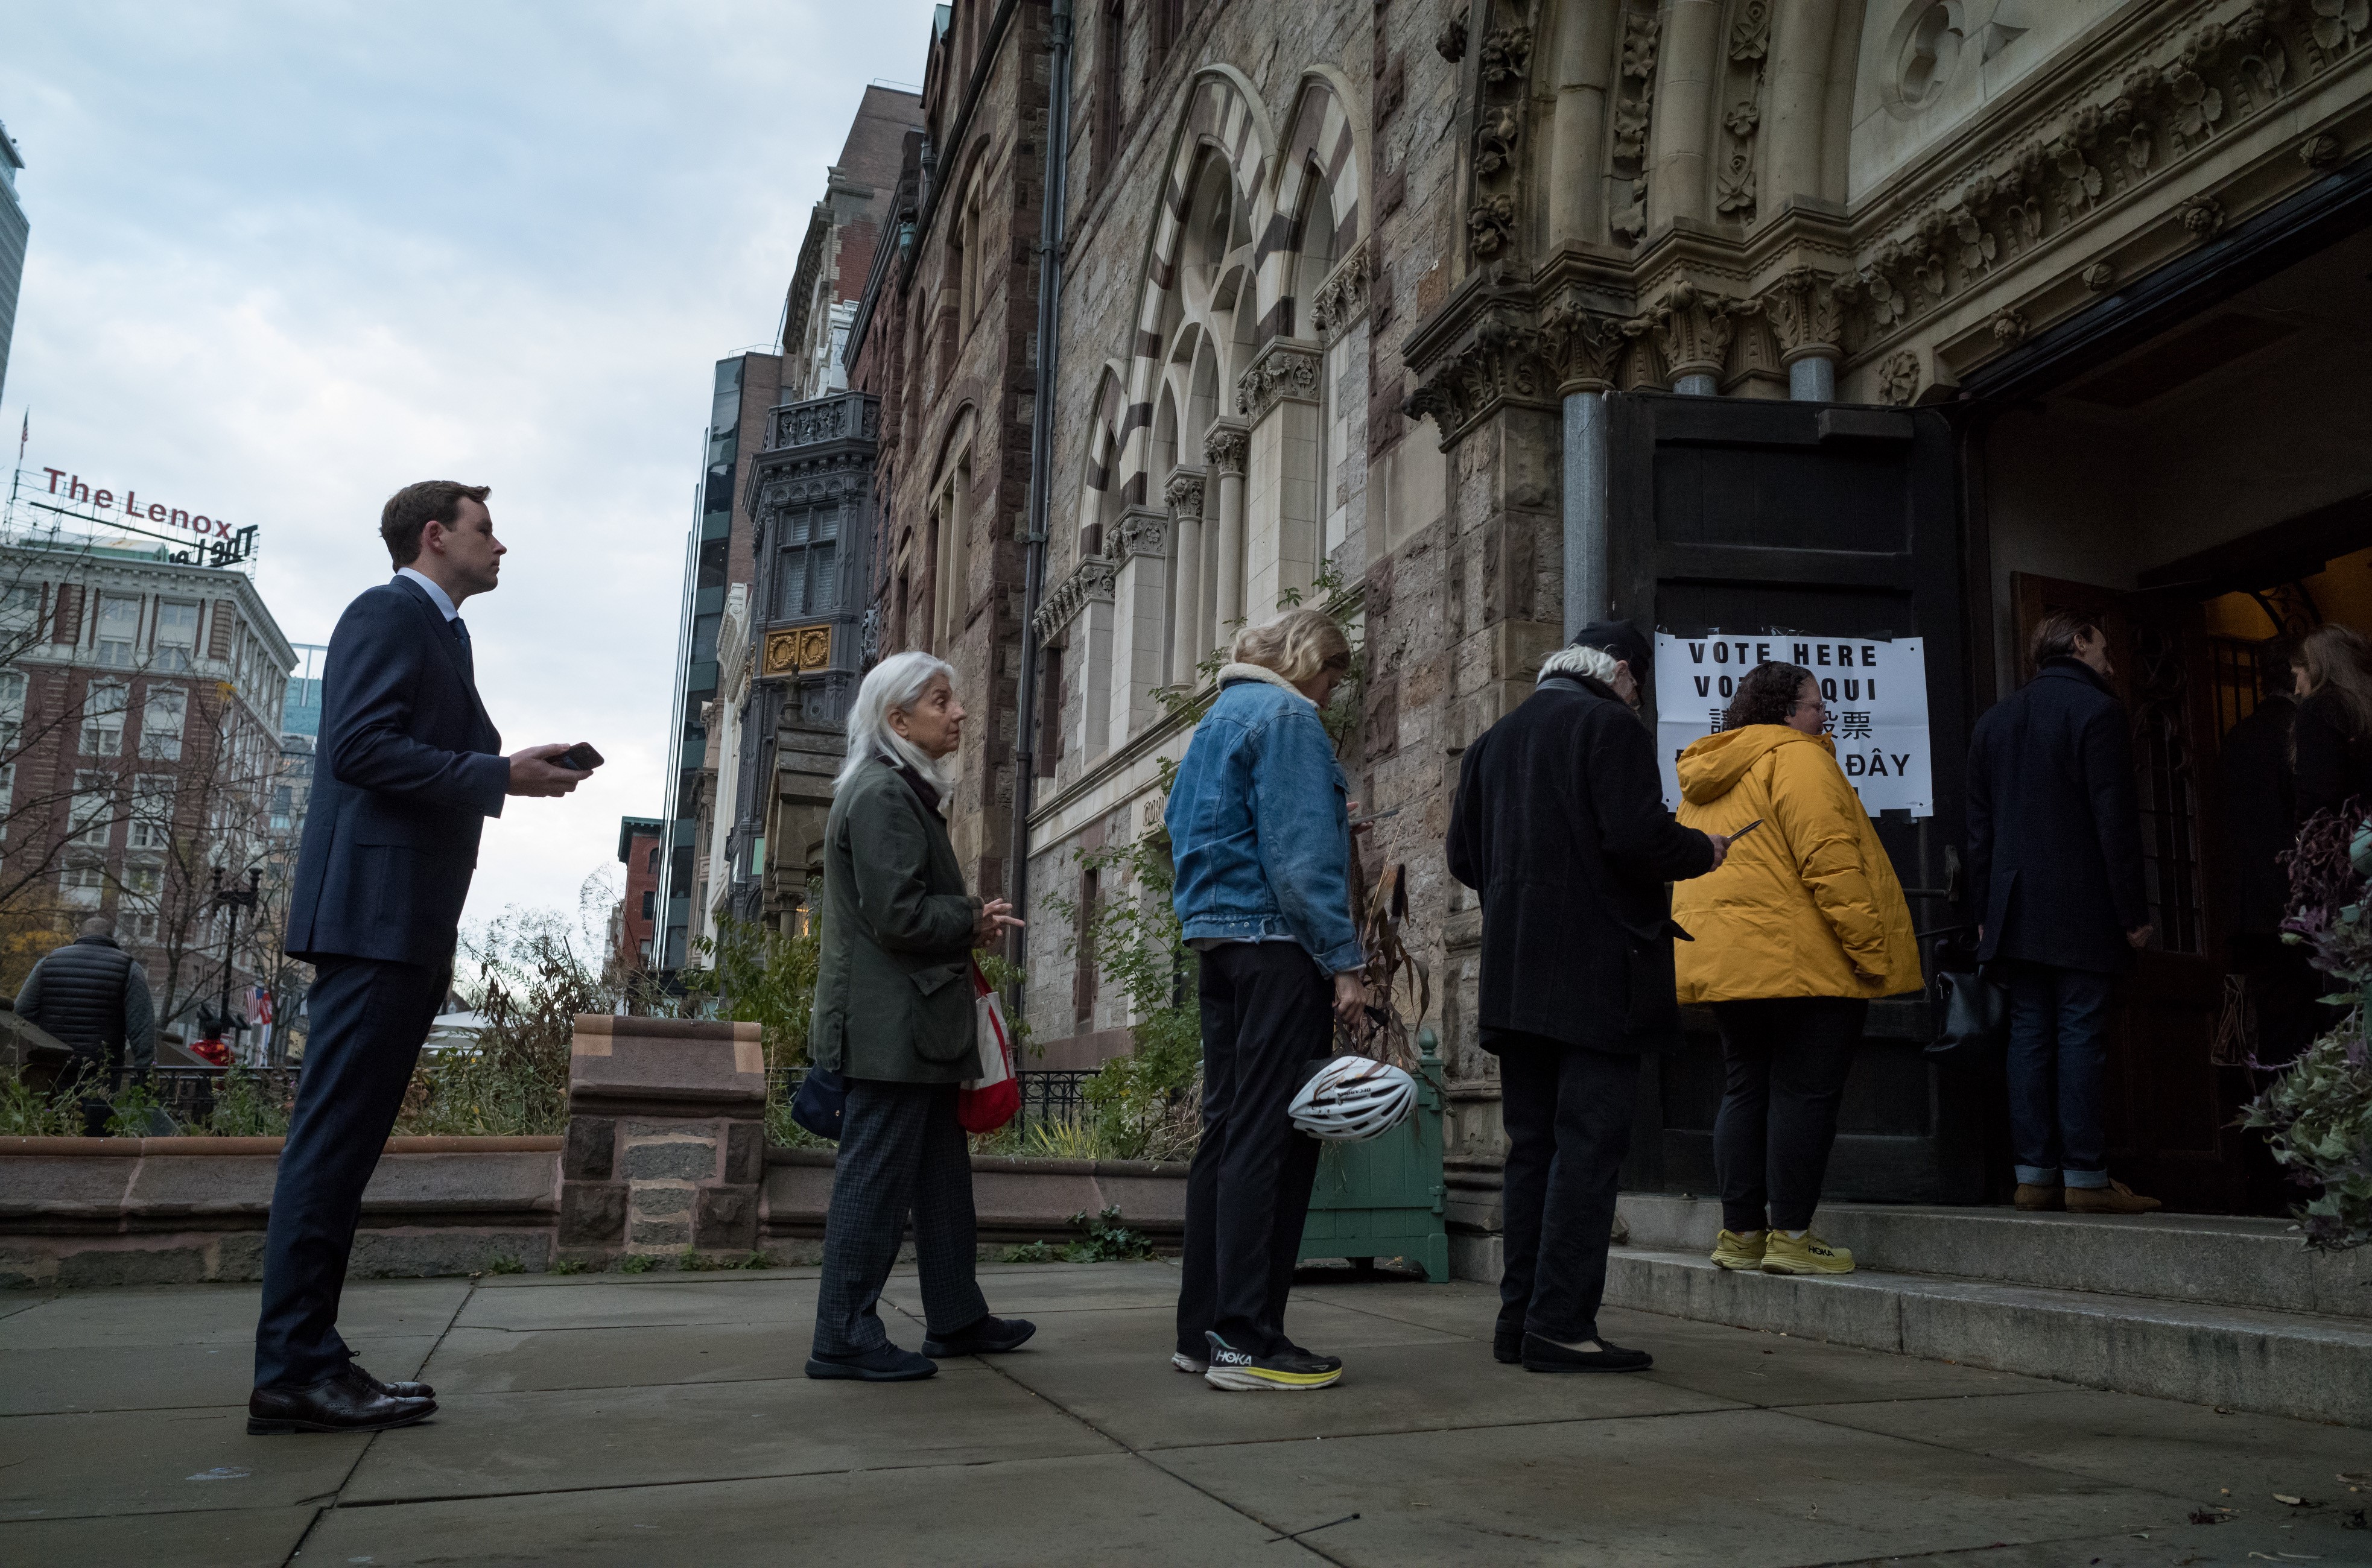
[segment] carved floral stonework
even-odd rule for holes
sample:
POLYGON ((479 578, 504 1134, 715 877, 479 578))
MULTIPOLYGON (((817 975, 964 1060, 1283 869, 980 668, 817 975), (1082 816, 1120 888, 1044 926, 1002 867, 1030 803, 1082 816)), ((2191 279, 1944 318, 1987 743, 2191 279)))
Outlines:
POLYGON ((1519 84, 1532 46, 1532 36, 1529 28, 1517 26, 1494 30, 1484 35, 1479 55, 1479 65, 1484 82, 1494 87, 1519 84))
POLYGON ((1614 313, 1588 308, 1576 295, 1569 293, 1552 302, 1539 316, 1541 347, 1557 381, 1558 394, 1612 389, 1616 385, 1622 353, 1635 341, 1636 333, 1625 331, 1623 319, 1614 313))
POLYGON ((1843 306, 1837 290, 1838 278, 1806 267, 1784 274, 1761 295, 1762 312, 1780 348, 1783 364, 1811 354, 1839 355, 1842 350, 1843 306))
POLYGON ((1204 504, 1205 480, 1203 472, 1182 470, 1175 472, 1165 488, 1165 499, 1169 505, 1173 517, 1201 517, 1204 504))
POLYGON ((1107 546, 1115 563, 1122 563, 1132 557, 1145 556, 1161 558, 1166 552, 1170 523, 1169 513, 1145 507, 1133 506, 1125 509, 1114 528, 1107 546))
POLYGON ((1755 138, 1759 129, 1773 0, 1740 0, 1734 12, 1726 60, 1723 88, 1728 107, 1722 119, 1727 139, 1715 170, 1715 203, 1717 211, 1742 218, 1751 214, 1756 203, 1755 138))
POLYGON ((2343 147, 2337 137, 2328 134, 2320 134, 2303 139, 2298 147, 2299 158, 2308 168, 2320 169, 2331 167, 2339 161, 2343 147))
POLYGON ((1318 354, 1281 339, 1273 342, 1239 377, 1237 386, 1237 412, 1257 425, 1279 401, 1288 400, 1314 402, 1318 400, 1321 371, 1318 354))
POLYGON ((1609 226, 1616 238, 1634 244, 1645 234, 1647 189, 1645 150, 1652 122, 1654 80, 1661 21, 1652 11, 1628 10, 1623 14, 1623 32, 1610 150, 1610 168, 1617 182, 1627 188, 1628 200, 1615 205, 1609 226))
POLYGON ((2005 308, 1995 311, 1989 320, 1989 328, 1997 342, 2006 348, 2023 342, 2029 333, 2029 324, 2024 317, 2014 309, 2005 308))
POLYGON ((2096 262, 2086 268, 2080 278, 2088 291, 2100 292, 2109 288, 2115 281, 2115 269, 2112 264, 2104 261, 2096 262))
POLYGON ((1112 560, 1099 553, 1084 558, 1068 576, 1049 591, 1036 619, 1034 628, 1041 645, 1052 642, 1088 603, 1099 600, 1109 603, 1113 599, 1117 567, 1112 560))
POLYGON ((1475 166, 1478 177, 1488 178, 1512 167, 1516 145, 1520 135, 1521 121, 1513 104, 1484 108, 1478 117, 1475 166))
POLYGON ((1444 447, 1502 403, 1512 401, 1547 407, 1554 396, 1555 381, 1550 371, 1542 332, 1512 307, 1493 306, 1479 319, 1461 346, 1429 367, 1424 378, 1402 407, 1412 420, 1434 419, 1444 447))
MULTIPOLYGON (((1855 282, 1839 289, 1849 307, 1845 327, 1852 353, 1871 352, 1901 329, 2009 262, 2052 242, 2061 232, 2136 192, 2176 162, 2285 107, 2290 94, 2327 73, 2364 42, 2360 20, 2372 19, 2372 0, 2249 0, 2236 8, 2197 4, 2188 23, 2175 20, 2134 35, 2132 42, 2066 88, 2056 108, 2038 110, 2029 130, 2007 138, 1953 180, 1916 199, 1884 232, 1857 249, 1855 282)), ((2221 232, 2226 219, 2216 200, 2202 195, 2178 204, 2173 212, 2188 231, 2204 240, 2221 232)), ((2335 139, 2306 138, 2298 155, 2312 168, 2336 161, 2343 151, 2335 139)))
POLYGON ((1917 395, 1921 380, 1921 368, 1917 354, 1906 349, 1892 355, 1885 364, 1880 373, 1881 395, 1886 403, 1895 406, 1908 406, 1917 395))
POLYGON ((1210 471, 1215 474, 1241 476, 1245 470, 1249 437, 1246 429, 1221 425, 1212 429, 1206 436, 1203 450, 1210 471))
POLYGON ((1652 328, 1667 375, 1674 380, 1689 375, 1720 375, 1726 366, 1734 331, 1733 316, 1750 309, 1744 302, 1710 295, 1683 281, 1639 319, 1652 328))
POLYGON ((1475 254, 1486 260, 1496 256, 1511 244, 1516 213, 1513 195, 1502 192, 1481 196, 1468 214, 1470 238, 1475 254))
POLYGON ((1370 243, 1364 238, 1333 269, 1314 293, 1311 310, 1312 324, 1325 346, 1331 347, 1367 310, 1370 243))

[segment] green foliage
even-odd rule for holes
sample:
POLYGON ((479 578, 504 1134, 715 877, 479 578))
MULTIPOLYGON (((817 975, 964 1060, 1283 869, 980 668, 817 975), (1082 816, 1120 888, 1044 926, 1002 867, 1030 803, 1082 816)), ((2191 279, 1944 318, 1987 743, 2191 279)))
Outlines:
POLYGON ((486 1022, 472 1048, 449 1048, 423 1052, 394 1131, 406 1135, 537 1135, 559 1133, 565 1126, 568 1072, 576 1015, 610 1011, 610 996, 577 957, 555 916, 499 919, 469 946, 477 978, 461 993, 486 1022))
POLYGON ((106 1097, 110 1107, 107 1132, 109 1136, 134 1137, 173 1135, 180 1129, 147 1084, 133 1080, 106 1097))
POLYGON ((766 1271, 776 1266, 775 1260, 761 1250, 752 1249, 740 1262, 723 1265, 728 1268, 736 1268, 746 1271, 766 1271))
POLYGON ((216 1086, 214 1103, 203 1131, 219 1136, 284 1136, 287 1131, 292 1108, 287 1101, 272 1093, 270 1081, 236 1065, 229 1067, 216 1086))
POLYGON ((1001 1260, 1007 1263, 1050 1263, 1061 1260, 1060 1255, 1051 1244, 1041 1240, 1017 1245, 1006 1249, 1001 1260))
POLYGON ((1086 1232, 1084 1240, 1070 1245, 1064 1251, 1064 1260, 1074 1263, 1138 1260, 1153 1258, 1154 1249, 1150 1239, 1142 1233, 1124 1227, 1121 1210, 1116 1206, 1108 1206, 1092 1218, 1083 1211, 1073 1214, 1071 1224, 1086 1232))
POLYGON ((506 1255, 498 1255, 489 1260, 485 1272, 497 1275, 517 1274, 525 1272, 523 1264, 516 1258, 506 1255))
POLYGON ((692 961, 679 973, 683 994, 676 1010, 680 1016, 759 1023, 769 1067, 786 1067, 806 1063, 820 946, 820 920, 809 921, 805 931, 787 936, 762 924, 727 919, 720 923, 716 935, 694 940, 692 961))
POLYGON ((548 1272, 553 1274, 564 1275, 573 1275, 582 1273, 587 1266, 580 1260, 559 1260, 552 1263, 548 1272))
POLYGON ((635 1254, 624 1258, 620 1266, 622 1272, 631 1274, 640 1274, 651 1272, 658 1266, 658 1260, 655 1256, 646 1254, 635 1254))
POLYGON ((1084 1097, 1094 1128, 1094 1144, 1106 1158, 1158 1158, 1175 1155, 1180 1109, 1187 1105, 1201 1065, 1200 1013, 1192 981, 1193 958, 1185 943, 1171 897, 1175 877, 1164 841, 1149 836, 1130 843, 1082 853, 1080 865, 1098 872, 1108 891, 1090 911, 1055 896, 1047 900, 1071 923, 1103 979, 1117 987, 1127 1002, 1134 1050, 1107 1063, 1085 1086, 1084 1097))
POLYGON ((75 1136, 83 1132, 84 1123, 77 1098, 70 1090, 40 1091, 25 1081, 18 1068, 0 1068, 0 1136, 75 1136))

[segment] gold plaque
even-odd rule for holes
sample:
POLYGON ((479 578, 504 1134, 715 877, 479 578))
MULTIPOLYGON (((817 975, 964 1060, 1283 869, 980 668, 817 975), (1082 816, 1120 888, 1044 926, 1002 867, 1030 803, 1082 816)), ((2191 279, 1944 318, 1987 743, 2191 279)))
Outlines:
POLYGON ((762 678, 791 676, 829 667, 831 649, 831 628, 829 623, 773 630, 765 633, 759 673, 762 678))

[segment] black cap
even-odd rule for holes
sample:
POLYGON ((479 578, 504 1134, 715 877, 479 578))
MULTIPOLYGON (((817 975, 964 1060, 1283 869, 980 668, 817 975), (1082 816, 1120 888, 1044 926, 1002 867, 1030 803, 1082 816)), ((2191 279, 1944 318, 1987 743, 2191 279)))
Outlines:
POLYGON ((1609 620, 1589 623, 1576 635, 1569 645, 1598 649, 1628 665, 1633 679, 1644 685, 1647 682, 1652 663, 1652 645, 1632 623, 1624 621, 1609 620))

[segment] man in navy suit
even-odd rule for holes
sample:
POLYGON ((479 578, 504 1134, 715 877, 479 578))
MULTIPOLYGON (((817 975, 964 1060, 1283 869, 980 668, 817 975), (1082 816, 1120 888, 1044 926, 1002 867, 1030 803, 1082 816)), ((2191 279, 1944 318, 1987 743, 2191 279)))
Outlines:
POLYGON ((505 548, 494 536, 484 487, 438 481, 407 485, 386 503, 380 528, 398 575, 357 597, 340 618, 328 653, 316 773, 292 897, 286 950, 317 968, 299 1087, 271 1206, 249 1433, 376 1430, 414 1423, 436 1411, 432 1390, 421 1383, 380 1383, 357 1365, 334 1326, 363 1193, 397 1115, 424 1040, 447 993, 459 927, 485 818, 501 815, 506 796, 564 796, 589 775, 557 764, 565 744, 541 745, 507 756, 476 691, 469 635, 458 611, 468 597, 494 589, 505 548))

